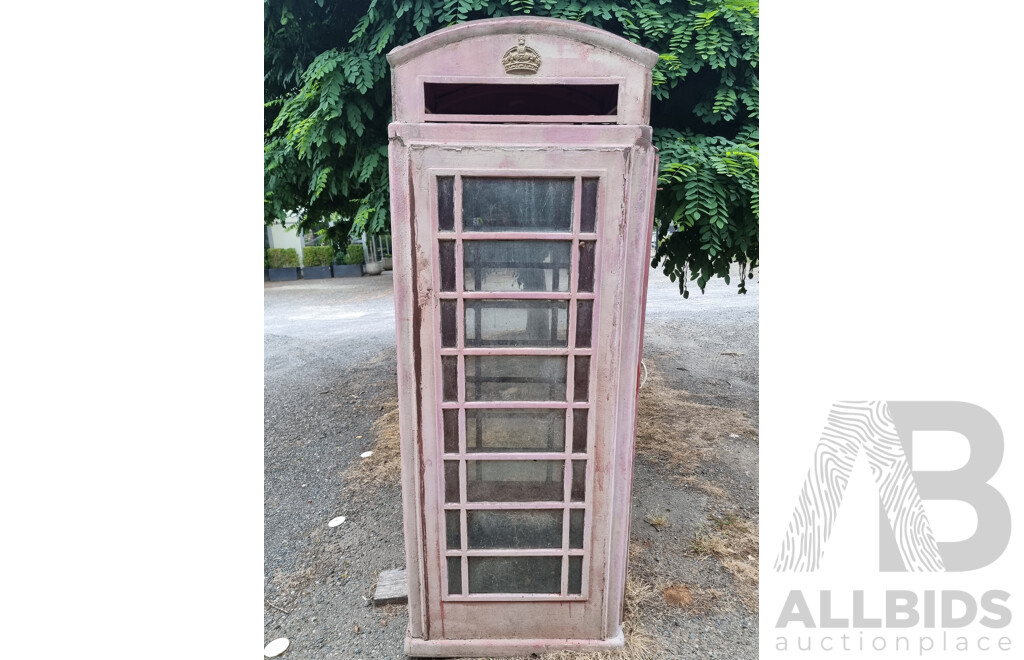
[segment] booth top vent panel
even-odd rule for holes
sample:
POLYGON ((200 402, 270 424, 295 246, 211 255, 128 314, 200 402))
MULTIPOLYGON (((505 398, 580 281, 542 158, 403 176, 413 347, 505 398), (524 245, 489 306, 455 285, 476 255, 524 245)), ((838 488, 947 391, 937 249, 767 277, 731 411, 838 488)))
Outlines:
POLYGON ((582 23, 550 18, 519 17, 472 21, 433 32, 387 54, 393 70, 394 121, 398 123, 529 123, 646 125, 649 121, 651 73, 659 55, 627 40, 582 23))

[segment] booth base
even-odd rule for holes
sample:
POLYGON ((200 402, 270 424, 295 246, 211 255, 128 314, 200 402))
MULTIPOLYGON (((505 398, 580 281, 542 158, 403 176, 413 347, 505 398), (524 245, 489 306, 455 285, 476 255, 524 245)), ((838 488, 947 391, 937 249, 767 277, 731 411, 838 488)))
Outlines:
POLYGON ((595 652, 624 647, 624 635, 620 628, 616 635, 606 640, 546 639, 505 639, 427 640, 411 637, 407 630, 405 642, 405 654, 412 657, 495 657, 524 656, 567 650, 582 652, 595 652))

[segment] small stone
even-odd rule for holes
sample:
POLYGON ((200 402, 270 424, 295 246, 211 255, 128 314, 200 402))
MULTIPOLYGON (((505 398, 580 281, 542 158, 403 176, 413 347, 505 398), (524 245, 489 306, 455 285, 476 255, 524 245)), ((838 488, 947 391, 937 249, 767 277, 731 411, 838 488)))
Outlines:
POLYGON ((289 646, 289 640, 286 638, 277 638, 266 645, 264 652, 265 657, 270 658, 276 657, 282 654, 289 646))
POLYGON ((361 459, 362 458, 367 458, 373 455, 373 451, 367 451, 360 454, 361 459))

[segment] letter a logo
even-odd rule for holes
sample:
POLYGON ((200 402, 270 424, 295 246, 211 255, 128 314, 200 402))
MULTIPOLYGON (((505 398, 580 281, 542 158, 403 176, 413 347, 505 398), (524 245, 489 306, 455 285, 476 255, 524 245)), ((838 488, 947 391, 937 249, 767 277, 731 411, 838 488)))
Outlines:
POLYGON ((864 450, 880 499, 880 570, 922 572, 973 570, 987 565, 1003 554, 1010 537, 1010 513, 1004 498, 987 483, 1002 461, 1003 435, 995 419, 979 406, 958 402, 838 402, 833 405, 774 567, 779 572, 804 572, 818 569, 858 454, 864 450), (966 465, 954 471, 914 473, 911 469, 912 431, 956 431, 969 441, 972 455, 966 465), (948 543, 937 542, 923 504, 923 499, 961 500, 976 509, 978 529, 970 539, 948 543))

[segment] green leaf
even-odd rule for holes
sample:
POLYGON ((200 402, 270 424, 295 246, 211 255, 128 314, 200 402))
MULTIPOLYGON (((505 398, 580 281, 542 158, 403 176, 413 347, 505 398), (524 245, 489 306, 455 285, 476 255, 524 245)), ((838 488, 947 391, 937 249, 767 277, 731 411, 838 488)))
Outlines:
POLYGON ((387 130, 392 114, 386 51, 448 24, 488 16, 527 14, 579 21, 619 34, 660 54, 652 74, 651 116, 655 118, 654 140, 661 156, 655 214, 658 244, 651 262, 679 284, 683 299, 688 298, 687 280, 707 283, 714 277, 726 278, 733 262, 757 267, 759 246, 758 143, 759 83, 758 4, 756 0, 404 0, 337 3, 265 0, 264 143, 265 222, 280 222, 291 214, 298 215, 301 228, 313 230, 332 218, 344 219, 344 230, 386 229, 389 221, 387 130))

